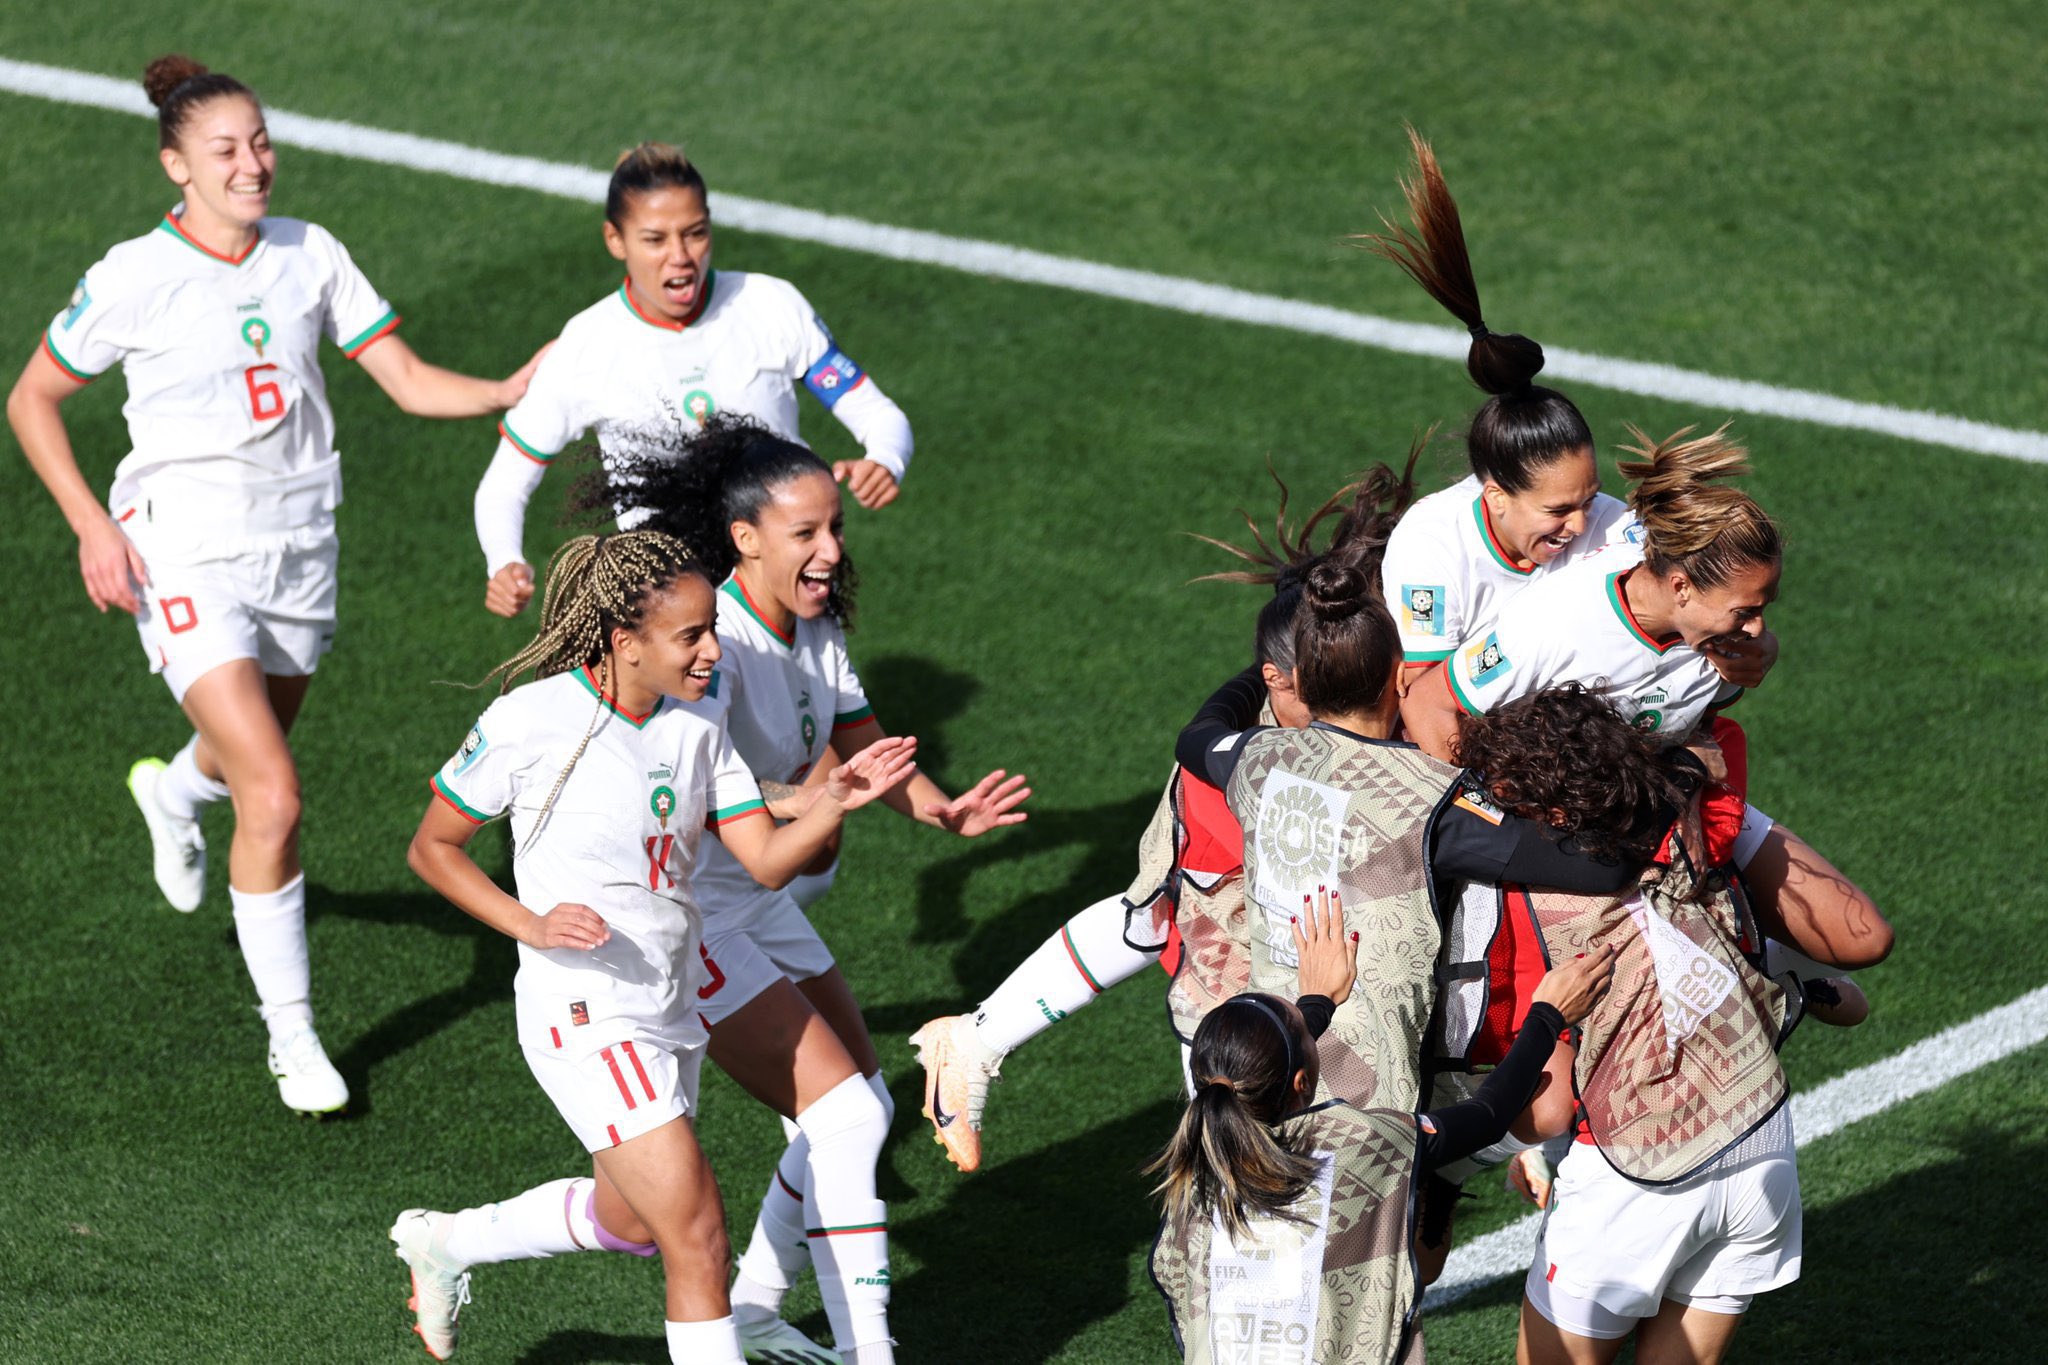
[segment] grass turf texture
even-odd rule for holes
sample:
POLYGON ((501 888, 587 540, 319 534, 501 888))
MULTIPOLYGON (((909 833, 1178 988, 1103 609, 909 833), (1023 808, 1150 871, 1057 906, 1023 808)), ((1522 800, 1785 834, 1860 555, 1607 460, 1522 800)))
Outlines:
MULTIPOLYGON (((2018 360, 2036 324, 2008 303, 2039 269, 2040 183, 2009 171, 2041 115, 2013 89, 2045 47, 2032 10, 1884 4, 1845 18, 1723 4, 1650 28, 1616 5, 1378 20, 1367 34, 1305 8, 1272 10, 1226 40, 1191 11, 943 14, 854 6, 828 26, 793 8, 691 22, 685 90, 621 16, 391 7, 342 27, 340 9, 0 18, 0 53, 114 72, 181 44, 293 108, 590 163, 642 135, 687 136, 721 188, 1433 319, 1395 273, 1333 244, 1391 198, 1403 115, 1433 132, 1468 211, 1491 312, 1548 340, 2030 424, 2045 382, 2018 360), (1716 60, 1796 33, 1779 62, 1716 60)), ((1265 453, 1308 495, 1473 401, 1453 367, 723 232, 719 263, 792 277, 915 421, 924 453, 897 508, 850 517, 867 584, 853 650, 888 725, 922 735, 928 767, 957 784, 1000 762, 1033 775, 1033 823, 969 846, 880 814, 860 818, 822 924, 868 1008, 901 1111, 885 1180, 906 1359, 1113 1361, 1166 1358, 1163 1318, 1141 1270, 1151 1224, 1135 1168, 1170 1128, 1176 1083, 1153 976, 1139 978, 1018 1054, 992 1101, 989 1169, 960 1180, 920 1132, 907 1031, 973 999, 1073 910, 1124 883, 1179 720, 1245 654, 1254 594, 1181 582, 1216 563, 1175 529, 1227 530, 1234 505, 1268 508, 1265 453)), ((484 614, 467 504, 490 427, 408 420, 331 353, 328 370, 348 465, 342 633, 299 728, 322 1032, 359 1098, 348 1122, 293 1124, 276 1103, 226 916, 223 859, 197 916, 162 910, 121 774, 183 736, 127 625, 84 608, 68 536, 22 463, 1 466, 13 584, 0 700, 9 716, 16 934, 0 971, 0 1358, 91 1360, 406 1358, 401 1271, 382 1236, 397 1208, 495 1198, 585 1165, 511 1044, 511 950, 423 891, 401 864, 425 784, 483 702, 430 680, 477 676, 524 637, 484 614)), ((2042 821, 2024 768, 2042 749, 2044 471, 1793 424, 1746 419, 1760 495, 1789 531, 1781 676, 1746 702, 1760 800, 1877 893, 1901 927, 1899 958, 1865 978, 1879 1012, 1857 1032, 1803 1035, 1787 1062, 1803 1087, 2038 986, 2042 821)), ((1759 1305, 1736 1355, 2016 1352, 2042 1314, 2025 1281, 2040 1239, 2004 1192, 2031 1178, 2041 1152, 2039 1050, 1808 1150, 1809 1280, 1759 1305)), ((411 342, 437 362, 498 374, 615 281, 587 207, 287 151, 278 208, 331 226, 405 315, 411 342)), ((0 327, 25 352, 84 266, 170 203, 141 121, 1 97, 0 185, 18 209, 0 327)), ((465 1359, 660 1361, 658 1268, 600 1256, 482 1271, 465 1359)), ((779 1143, 772 1117, 707 1071, 705 1133, 740 1240, 779 1143)), ((1502 1285, 1430 1321, 1433 1356, 1488 1361, 1511 1355, 1513 1287, 1502 1285)), ((97 486, 125 447, 113 377, 66 409, 97 486)), ((1717 420, 1718 414, 1579 390, 1596 432, 1717 420)), ((813 407, 806 426, 828 456, 848 444, 813 407)), ((1513 1216, 1489 1194, 1469 1232, 1513 1216)))

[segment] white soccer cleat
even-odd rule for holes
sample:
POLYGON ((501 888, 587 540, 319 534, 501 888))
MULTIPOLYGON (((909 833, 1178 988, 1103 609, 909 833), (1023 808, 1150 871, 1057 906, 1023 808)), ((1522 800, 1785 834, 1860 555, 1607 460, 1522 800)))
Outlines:
POLYGON ((172 908, 188 913, 196 909, 203 899, 206 867, 205 845, 198 822, 176 820, 162 810, 156 799, 156 787, 168 765, 162 760, 150 756, 132 764, 126 783, 148 827, 152 844, 154 878, 172 908))
POLYGON ((931 1020, 910 1038, 926 1074, 922 1114, 933 1123, 936 1141, 945 1148, 948 1157, 962 1173, 977 1170, 981 1160, 980 1132, 989 1082, 997 1078, 1002 1057, 980 1041, 970 1016, 949 1016, 931 1020))
POLYGON ((337 1112, 347 1106, 349 1094, 345 1081, 329 1060, 316 1034, 310 1026, 297 1031, 280 1043, 273 1041, 268 1058, 269 1069, 278 1082, 280 1097, 287 1107, 302 1114, 317 1116, 337 1112))
POLYGON ((842 1365, 842 1358, 837 1352, 814 1343, 789 1323, 777 1317, 747 1319, 735 1315, 735 1324, 744 1359, 764 1365, 842 1365))
POLYGON ((448 1360, 456 1350, 460 1310, 470 1302, 470 1277, 466 1270, 449 1261, 444 1253, 448 1214, 420 1209, 402 1211, 389 1233, 397 1256, 409 1266, 412 1290, 407 1306, 417 1317, 412 1330, 420 1337, 428 1353, 436 1360, 448 1360))

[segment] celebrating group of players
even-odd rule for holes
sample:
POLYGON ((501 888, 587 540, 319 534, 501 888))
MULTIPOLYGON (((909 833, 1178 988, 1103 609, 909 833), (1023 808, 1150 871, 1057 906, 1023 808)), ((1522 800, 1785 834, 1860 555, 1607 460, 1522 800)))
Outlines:
MULTIPOLYGON (((672 1359, 889 1362, 887 1220, 874 1177, 894 1109, 853 992, 805 911, 831 887, 844 817, 871 801, 965 838, 1024 820, 1025 779, 998 771, 951 797, 915 767, 916 740, 886 735, 845 650, 856 580, 844 546, 841 487, 869 508, 894 500, 913 450, 909 423, 785 281, 714 269, 705 182, 673 147, 643 144, 615 166, 602 230, 626 278, 511 377, 491 382, 428 365, 397 334, 398 316, 324 228, 267 213, 277 163, 256 96, 232 77, 168 56, 145 73, 178 206, 88 270, 13 387, 7 414, 25 453, 79 536, 81 573, 95 606, 126 610, 194 732, 169 763, 145 758, 129 774, 165 898, 190 912, 205 890, 204 806, 233 799, 229 897, 284 1104, 317 1115, 349 1101, 314 1029, 291 727, 335 628, 339 461, 317 353, 324 334, 411 414, 505 417, 474 503, 491 611, 519 616, 538 586, 521 544, 525 505, 551 461, 593 432, 600 452, 576 503, 619 528, 570 540, 546 566, 535 638, 486 676, 501 692, 437 774, 409 861, 453 905, 518 941, 517 1038, 536 1078, 592 1157, 591 1170, 455 1213, 405 1210, 390 1234, 411 1275, 415 1330, 436 1359, 452 1354, 473 1266, 599 1249, 662 1256, 672 1359), (731 1283, 721 1195, 692 1128, 705 1053, 784 1119, 787 1141, 731 1283), (125 368, 130 447, 104 505, 79 472, 60 405, 115 364, 125 368), (866 458, 826 465, 797 439, 799 386, 850 429, 866 458), (806 1264, 815 1270, 837 1352, 781 1321, 781 1300, 806 1264), (486 877, 467 850, 481 825, 508 816, 516 895, 486 877)), ((1777 1049, 1802 1003, 1852 1022, 1861 999, 1834 971, 1880 960, 1891 933, 1863 893, 1744 800, 1744 745, 1720 710, 1769 671, 1781 549, 1771 519, 1722 479, 1747 467, 1724 435, 1641 444, 1627 505, 1599 493, 1592 432, 1566 396, 1534 385, 1541 348, 1485 328, 1449 193, 1419 139, 1413 228, 1373 240, 1472 329, 1471 373, 1493 395, 1470 423, 1471 479, 1410 505, 1413 476, 1382 468, 1258 551, 1239 578, 1268 583, 1253 662, 1188 724, 1133 887, 1075 915, 979 1007, 918 1031, 928 1118, 956 1165, 975 1168, 988 1089, 1006 1052, 1112 984, 1161 961, 1193 1098, 1160 1164, 1167 1215, 1153 1266, 1189 1360, 1391 1360, 1419 1350, 1418 1289, 1448 1249, 1455 1184, 1490 1159, 1541 1178, 1535 1143, 1574 1131, 1522 1320, 1528 1359, 1605 1360, 1634 1332, 1644 1359, 1715 1359, 1751 1296, 1797 1275, 1799 1198, 1777 1049)))

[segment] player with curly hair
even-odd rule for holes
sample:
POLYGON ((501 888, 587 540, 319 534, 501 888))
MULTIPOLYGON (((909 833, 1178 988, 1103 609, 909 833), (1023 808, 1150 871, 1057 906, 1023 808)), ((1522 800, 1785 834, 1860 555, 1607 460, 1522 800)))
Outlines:
POLYGON ((453 419, 503 410, 523 397, 533 361, 502 382, 464 376, 423 362, 396 333, 400 319, 330 232, 315 224, 269 214, 278 165, 260 101, 244 83, 179 54, 151 61, 142 84, 157 112, 160 165, 182 197, 145 235, 120 243, 87 271, 20 374, 7 403, 8 418, 27 458, 78 535, 81 576, 94 607, 131 613, 152 669, 163 677, 194 731, 169 763, 150 757, 133 764, 127 783, 149 830, 156 883, 172 907, 190 913, 202 903, 207 873, 201 811, 231 797, 236 818, 228 868, 236 934, 270 1038, 268 1063, 286 1107, 313 1115, 344 1109, 349 1091, 314 1033, 303 871, 298 857, 302 781, 287 738, 336 628, 340 459, 318 354, 323 336, 363 368, 404 412, 453 419), (125 372, 130 452, 120 461, 105 505, 90 491, 68 436, 60 405, 117 364, 125 372))
MULTIPOLYGON (((412 868, 455 906, 520 943, 515 993, 518 1037, 529 1067, 594 1160, 590 1177, 553 1181, 503 1201, 447 1214, 412 1208, 399 1215, 390 1235, 412 1274, 416 1330, 437 1360, 453 1353, 471 1266, 599 1249, 663 1256, 670 1355, 678 1363, 742 1359, 726 1286, 727 1248, 716 1182, 693 1133, 697 1074, 707 1035, 699 1012, 721 969, 703 943, 701 897, 693 877, 711 847, 720 848, 765 886, 784 886, 827 845, 846 814, 909 777, 916 742, 885 739, 828 772, 803 813, 784 825, 773 821, 727 730, 725 700, 713 692, 720 657, 713 582, 680 542, 655 532, 572 539, 550 562, 540 633, 488 676, 507 688, 432 781, 433 795, 408 853, 412 868), (510 812, 517 896, 507 895, 471 860, 466 847, 478 827, 510 812), (536 681, 511 687, 529 669, 536 681)), ((872 1100, 851 1068, 836 1081, 799 1070, 794 1083, 805 1109, 839 1113, 872 1100)))

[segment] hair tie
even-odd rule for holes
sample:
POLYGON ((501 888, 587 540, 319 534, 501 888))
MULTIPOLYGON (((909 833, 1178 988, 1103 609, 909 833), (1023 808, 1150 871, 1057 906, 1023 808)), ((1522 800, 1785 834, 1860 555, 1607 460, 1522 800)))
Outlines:
POLYGON ((1233 1095, 1237 1094, 1237 1088, 1234 1082, 1225 1077, 1216 1076, 1205 1079, 1197 1088, 1206 1089, 1213 1087, 1221 1087, 1233 1095))
POLYGON ((1475 341, 1483 338, 1489 334, 1489 330, 1483 320, 1469 326, 1468 330, 1475 341))

